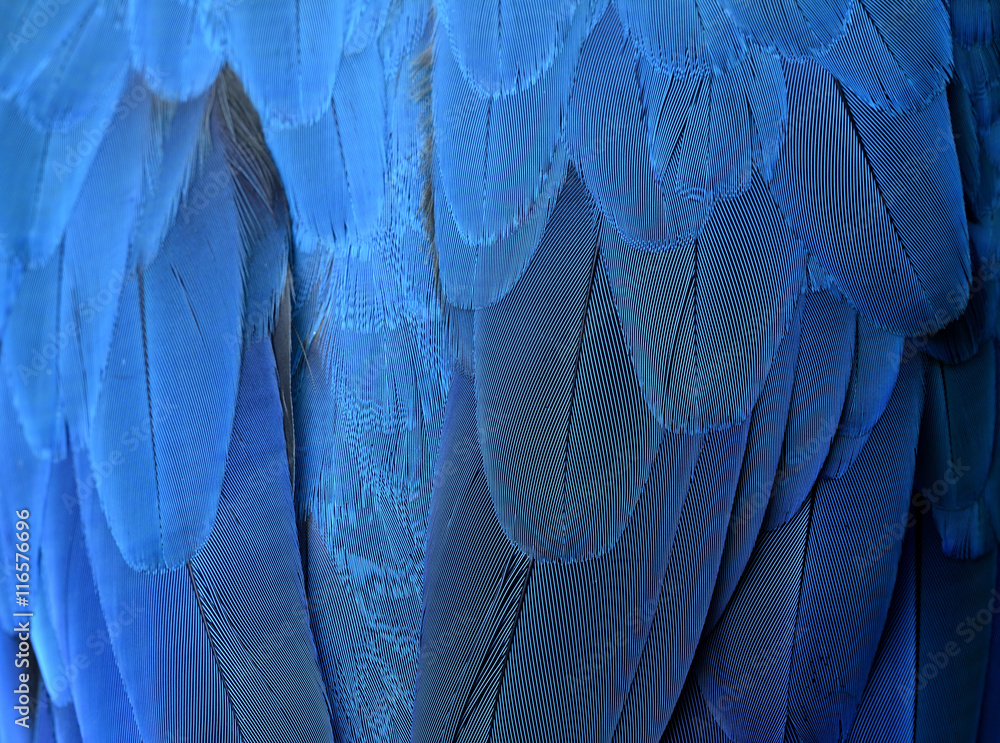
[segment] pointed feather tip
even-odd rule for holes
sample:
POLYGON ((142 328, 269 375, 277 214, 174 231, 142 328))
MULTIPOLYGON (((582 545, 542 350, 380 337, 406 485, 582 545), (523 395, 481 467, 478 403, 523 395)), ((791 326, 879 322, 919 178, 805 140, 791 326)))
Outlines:
POLYGON ((854 436, 843 433, 838 433, 831 442, 830 450, 821 474, 821 478, 836 480, 842 478, 848 471, 861 452, 868 438, 870 431, 854 436))

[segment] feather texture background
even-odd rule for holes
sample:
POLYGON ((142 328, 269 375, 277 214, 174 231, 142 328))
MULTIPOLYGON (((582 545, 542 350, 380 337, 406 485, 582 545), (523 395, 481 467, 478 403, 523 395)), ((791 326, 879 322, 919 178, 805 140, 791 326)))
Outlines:
POLYGON ((1000 5, 994 0, 549 0, 11 0, 0 16, 0 468, 3 678, 18 702, 0 718, 0 741, 715 741, 999 741, 1000 310, 1000 5))

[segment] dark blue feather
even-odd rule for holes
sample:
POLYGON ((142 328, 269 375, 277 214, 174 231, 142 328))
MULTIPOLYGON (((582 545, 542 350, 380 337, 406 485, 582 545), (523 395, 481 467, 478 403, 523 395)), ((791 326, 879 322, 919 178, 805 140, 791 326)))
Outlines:
POLYGON ((980 557, 995 550, 998 538, 991 518, 991 504, 997 502, 989 479, 996 443, 998 399, 997 354, 992 340, 973 359, 961 364, 952 365, 928 360, 926 401, 921 425, 920 452, 917 463, 915 487, 932 510, 944 553, 950 557, 967 559, 980 557))
MULTIPOLYGON (((40 688, 38 693, 30 740, 34 743, 56 743, 53 714, 53 705, 44 688, 40 688)), ((12 739, 8 736, 0 738, 6 742, 12 739)), ((6 731, 0 731, 2 737, 6 731)))
POLYGON ((39 590, 35 591, 32 643, 47 691, 55 705, 64 706, 72 700, 71 682, 77 671, 75 660, 70 650, 68 636, 69 627, 79 616, 67 599, 71 576, 76 579, 76 567, 72 561, 79 558, 79 554, 74 554, 74 540, 78 531, 78 503, 73 460, 70 455, 60 462, 52 465, 43 509, 35 512, 28 523, 34 530, 33 536, 39 543, 37 564, 31 565, 39 590))
POLYGON ((414 739, 452 738, 471 741, 486 736, 554 740, 607 740, 613 732, 621 706, 659 599, 661 581, 702 437, 666 433, 643 493, 620 539, 608 553, 593 560, 571 564, 540 564, 525 556, 507 541, 493 512, 478 450, 471 380, 459 371, 451 387, 428 537, 420 668, 414 710, 414 739), (532 699, 539 709, 560 710, 559 714, 524 716, 524 699, 532 699))
POLYGON ((1000 30, 1000 6, 990 0, 954 0, 947 5, 950 10, 952 29, 956 42, 966 46, 987 44, 993 41, 1000 30))
POLYGON ((1000 707, 986 701, 997 699, 1000 694, 1000 622, 995 621, 996 616, 1000 611, 1000 570, 998 570, 997 583, 987 602, 987 607, 994 615, 994 621, 991 624, 989 654, 986 679, 983 689, 983 701, 979 723, 978 743, 996 743, 1000 738, 1000 707))
POLYGON ((805 503, 792 518, 778 529, 764 534, 756 545, 748 567, 728 607, 712 633, 706 638, 695 662, 693 678, 697 678, 697 687, 712 715, 730 740, 783 741, 789 692, 789 667, 791 662, 792 640, 796 633, 802 563, 809 533, 811 506, 805 503))
POLYGON ((4 245, 4 250, 0 251, 0 339, 3 335, 10 309, 17 295, 23 275, 23 269, 19 260, 7 252, 4 245))
POLYGON ((914 722, 914 703, 917 681, 917 653, 916 640, 919 621, 917 611, 916 530, 910 527, 906 532, 889 610, 882 636, 856 717, 851 728, 849 741, 858 742, 872 740, 913 740, 914 722))
POLYGON ((922 397, 923 365, 919 357, 903 363, 892 397, 855 463, 841 480, 822 480, 814 490, 808 542, 803 562, 798 613, 790 666, 788 712, 793 727, 801 740, 827 740, 848 731, 855 717, 887 615, 901 550, 901 533, 905 528, 910 499, 922 397))
POLYGON ((693 673, 689 675, 668 726, 660 739, 660 743, 731 743, 729 739, 706 703, 693 673))
POLYGON ((1000 608, 1000 599, 996 597, 997 565, 996 551, 971 560, 953 560, 942 549, 942 545, 931 519, 921 517, 922 523, 917 527, 918 557, 917 567, 918 593, 916 648, 917 667, 914 722, 916 743, 928 743, 945 739, 971 742, 975 740, 982 706, 991 702, 983 694, 988 663, 991 629, 1000 608))
POLYGON ((1000 44, 995 40, 989 44, 968 46, 955 45, 953 49, 955 65, 955 77, 965 89, 969 96, 978 126, 984 130, 989 130, 1000 112, 1000 44))

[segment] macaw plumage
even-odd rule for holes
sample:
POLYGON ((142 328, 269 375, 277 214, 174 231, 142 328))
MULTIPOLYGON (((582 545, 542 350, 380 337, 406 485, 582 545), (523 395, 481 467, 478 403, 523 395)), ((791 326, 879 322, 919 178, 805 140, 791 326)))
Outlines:
POLYGON ((0 18, 0 474, 2 589, 0 682, 15 692, 0 723, 0 742, 261 743, 515 741, 774 743, 1000 741, 1000 337, 1000 3, 996 0, 92 0, 9 0, 0 18))

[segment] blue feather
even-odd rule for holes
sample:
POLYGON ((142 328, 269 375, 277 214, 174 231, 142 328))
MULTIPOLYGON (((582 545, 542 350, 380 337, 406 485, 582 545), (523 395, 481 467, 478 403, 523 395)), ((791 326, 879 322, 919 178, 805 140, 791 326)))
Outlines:
POLYGON ((824 477, 841 477, 857 457, 874 425, 883 412, 892 392, 904 354, 912 355, 914 349, 905 345, 902 338, 880 330, 862 314, 853 312, 856 321, 854 357, 842 412, 824 469, 824 477))
POLYGON ((70 336, 70 341, 62 346, 60 362, 67 413, 79 435, 86 435, 101 391, 121 291, 128 273, 138 265, 151 263, 174 220, 195 168, 206 117, 206 97, 174 108, 157 100, 139 79, 132 78, 130 90, 142 90, 142 99, 130 107, 124 96, 120 114, 113 119, 88 172, 67 229, 65 248, 66 253, 60 310, 60 325, 70 336))
POLYGON ((763 388, 753 407, 744 457, 720 568, 706 622, 707 629, 714 626, 729 602, 745 571, 764 519, 783 447, 784 434, 787 424, 800 350, 802 306, 805 302, 799 301, 789 327, 776 353, 763 388))
POLYGON ((672 188, 678 196, 711 204, 713 200, 731 197, 749 188, 752 164, 769 177, 782 142, 787 122, 787 110, 785 84, 780 62, 752 44, 735 67, 702 77, 675 74, 669 77, 645 65, 641 66, 649 129, 651 160, 654 173, 668 203, 674 198, 669 192, 672 188))
POLYGON ((594 206, 580 180, 572 172, 562 191, 538 252, 511 293, 492 307, 477 311, 475 337, 477 415, 485 472, 499 520, 506 534, 524 553, 539 561, 572 561, 601 555, 616 543, 637 500, 656 452, 659 430, 633 374, 606 277, 598 255, 601 232, 614 229, 595 222, 594 206))
POLYGON ((784 441, 764 528, 770 531, 782 525, 796 513, 805 499, 809 496, 819 475, 840 420, 852 369, 852 353, 855 343, 855 311, 828 291, 820 291, 804 296, 800 350, 796 368, 787 426, 784 433, 784 441))
POLYGON ((309 537, 309 597, 320 660, 334 712, 335 730, 345 739, 372 741, 403 739, 409 732, 420 617, 420 590, 427 516, 446 384, 440 368, 450 361, 441 315, 432 308, 433 287, 430 269, 421 258, 426 245, 422 234, 410 229, 375 238, 363 258, 331 248, 305 283, 319 295, 311 300, 326 308, 314 315, 303 302, 300 313, 327 319, 313 337, 298 332, 310 344, 296 375, 294 392, 300 504, 313 525, 309 537), (376 585, 372 600, 357 601, 376 585))
MULTIPOLYGON (((109 353, 112 362, 104 373, 89 437, 101 503, 127 564, 146 570, 175 569, 193 556, 208 538, 215 516, 235 402, 239 365, 234 353, 217 354, 228 338, 242 338, 243 254, 237 208, 223 148, 216 142, 191 188, 214 196, 201 205, 192 198, 184 205, 153 262, 138 266, 124 278, 109 353), (177 348, 187 349, 183 357, 173 350, 177 348)), ((213 114, 214 139, 222 123, 213 114)))
POLYGON ((471 247, 494 242, 518 226, 540 194, 547 178, 561 175, 552 169, 561 138, 563 122, 583 39, 590 26, 591 15, 588 3, 580 2, 573 14, 569 37, 548 70, 526 89, 492 97, 484 95, 465 79, 444 33, 439 31, 434 46, 432 101, 435 199, 446 200, 461 238, 471 247))
POLYGON ((69 0, 54 7, 41 0, 13 0, 0 6, 0 29, 8 42, 0 51, 0 95, 7 100, 29 85, 42 71, 59 49, 93 11, 96 4, 94 0, 69 0))
POLYGON ((879 327, 901 335, 933 332, 961 313, 967 301, 971 272, 965 211, 961 199, 961 183, 945 95, 939 95, 922 111, 898 115, 878 111, 859 100, 813 63, 785 66, 789 89, 791 126, 770 187, 776 200, 805 245, 835 277, 855 307, 879 327), (832 147, 840 154, 834 158, 826 156, 832 147))
MULTIPOLYGON (((56 743, 53 713, 53 705, 45 689, 41 687, 38 692, 34 716, 29 740, 33 743, 56 743)), ((0 740, 9 741, 11 737, 2 737, 8 731, 0 730, 0 740)), ((20 731, 26 735, 26 731, 20 731)))
POLYGON ((483 95, 488 97, 522 91, 535 84, 557 61, 564 46, 574 38, 573 28, 576 10, 594 4, 593 0, 561 0, 548 6, 525 0, 508 0, 502 3, 491 0, 443 0, 436 5, 455 60, 464 78, 483 95))
POLYGON ((717 0, 738 28, 765 48, 776 51, 786 59, 795 60, 823 54, 846 33, 859 0, 717 0))
POLYGON ((643 55, 656 69, 668 74, 679 73, 684 75, 703 76, 711 73, 713 67, 717 70, 725 69, 729 60, 740 57, 745 49, 745 40, 722 11, 720 4, 714 0, 703 2, 688 0, 667 4, 649 2, 645 0, 616 0, 615 6, 624 32, 643 55))
POLYGON ((357 0, 349 5, 346 23, 344 50, 344 55, 356 54, 364 50, 381 34, 385 27, 391 11, 391 0, 357 0))
POLYGON ((670 430, 704 431, 744 421, 763 385, 780 341, 786 331, 802 279, 805 255, 757 173, 750 188, 738 197, 717 204, 696 243, 686 243, 675 250, 652 253, 633 248, 609 229, 602 235, 602 258, 643 395, 658 421, 670 430))
POLYGON ((347 24, 345 3, 328 3, 321 0, 283 0, 279 2, 238 2, 201 3, 201 17, 211 46, 225 51, 227 61, 242 81, 250 98, 266 125, 299 126, 316 122, 329 107, 339 69, 347 24))
POLYGON ((0 229, 8 255, 16 256, 22 264, 34 266, 47 261, 61 242, 75 203, 99 146, 108 129, 119 116, 113 111, 117 99, 112 96, 102 108, 66 131, 39 129, 22 114, 13 102, 0 101, 0 126, 6 135, 0 151, 0 164, 6 176, 3 198, 0 202, 0 229))
POLYGON ((500 529, 493 510, 477 444, 473 382, 459 370, 452 380, 446 411, 429 526, 424 588, 424 615, 421 627, 420 656, 413 705, 413 738, 418 740, 448 738, 457 739, 466 727, 474 738, 489 734, 494 722, 489 713, 495 703, 506 669, 506 662, 534 562, 516 549, 500 529), (459 565, 479 556, 477 570, 448 570, 457 560, 459 565))
POLYGON ((850 29, 836 44, 817 60, 864 103, 881 109, 902 112, 924 107, 945 89, 952 67, 951 31, 947 8, 938 0, 916 0, 907 4, 902 12, 899 5, 889 0, 854 0, 850 29))
POLYGON ((106 621, 110 624, 122 606, 133 608, 135 618, 110 640, 143 740, 186 736, 191 740, 332 740, 327 706, 308 621, 282 430, 282 415, 270 342, 264 340, 244 350, 239 395, 219 509, 211 536, 197 555, 171 572, 152 574, 132 570, 122 558, 92 492, 94 476, 85 452, 76 458, 87 548, 106 621), (151 668, 159 683, 147 683, 151 668))
MULTIPOLYGON (((424 180, 420 171, 419 102, 413 98, 406 67, 387 70, 387 120, 394 124, 382 171, 371 173, 385 189, 385 204, 371 235, 349 234, 344 240, 309 242, 300 231, 294 256, 296 369, 293 382, 298 502, 308 536, 308 590, 311 619, 338 740, 373 741, 408 739, 413 709, 413 681, 417 668, 426 521, 443 410, 453 358, 446 310, 440 304, 420 202, 424 180)), ((389 18, 384 35, 413 33, 408 16, 389 18)), ((342 122, 363 131, 368 119, 342 122)), ((342 113, 355 117, 370 115, 352 107, 342 113)))
MULTIPOLYGON (((101 503, 126 562, 138 569, 159 570, 179 567, 202 547, 212 528, 222 480, 238 380, 239 358, 233 351, 241 347, 244 336, 255 337, 269 329, 284 282, 283 239, 274 240, 273 230, 283 230, 283 215, 269 212, 283 203, 274 199, 276 176, 253 112, 230 80, 216 92, 210 117, 208 150, 159 249, 147 265, 141 256, 123 280, 108 355, 111 361, 102 374, 88 437, 101 503), (280 259, 260 268, 254 262, 276 246, 280 259), (246 288, 264 292, 263 298, 247 295, 246 288), (248 269, 268 275, 245 279, 248 269)), ((162 187, 181 185, 175 170, 164 169, 162 187)), ((151 212, 162 209, 169 199, 152 200, 151 212)), ((197 101, 189 103, 196 111, 195 128, 200 129, 197 101)), ((189 131, 177 135, 190 142, 189 131)))
POLYGON ((371 45, 365 50, 342 61, 331 100, 315 122, 296 127, 270 125, 265 127, 265 133, 287 190, 298 241, 303 247, 317 240, 333 240, 370 234, 376 227, 383 208, 386 165, 386 113, 385 86, 382 62, 375 46, 371 45))
MULTIPOLYGON (((128 38, 119 17, 120 10, 115 3, 106 3, 101 0, 77 0, 73 3, 75 12, 85 8, 76 18, 72 25, 66 26, 61 19, 50 27, 45 23, 34 29, 49 36, 44 44, 29 44, 31 52, 39 54, 30 76, 21 79, 15 89, 8 91, 8 95, 17 91, 14 99, 30 120, 41 129, 67 130, 102 111, 108 111, 117 98, 129 70, 128 38)), ((42 9, 43 17, 49 15, 42 9)))
POLYGON ((440 280, 448 301, 458 308, 477 309, 488 307, 506 295, 522 275, 541 241, 559 192, 564 185, 567 166, 567 154, 564 146, 558 146, 540 192, 527 213, 510 233, 479 245, 468 244, 460 234, 454 218, 444 198, 434 199, 435 247, 437 251, 440 280))
MULTIPOLYGON (((696 234, 705 216, 705 205, 700 201, 683 199, 671 188, 660 190, 650 159, 649 136, 652 120, 647 126, 638 71, 642 65, 636 51, 624 37, 617 13, 611 8, 603 14, 584 44, 576 80, 567 111, 566 138, 575 165, 605 217, 629 245, 642 249, 655 249, 675 245, 684 237, 696 234)), ((652 75, 649 81, 662 84, 668 79, 665 75, 652 75)), ((670 172, 675 174, 676 162, 670 172)))
MULTIPOLYGON (((7 386, 3 383, 0 387, 0 450, 4 451, 0 459, 0 504, 3 508, 3 528, 0 532, 0 544, 12 557, 15 551, 18 518, 25 510, 39 518, 34 527, 40 526, 48 494, 49 482, 52 465, 50 460, 37 458, 32 452, 23 435, 7 386)), ((6 611, 0 614, 0 629, 3 636, 13 635, 15 624, 13 613, 21 610, 17 609, 15 558, 0 573, 0 583, 3 587, 6 611)), ((28 562, 32 564, 28 572, 33 569, 38 557, 39 539, 29 539, 28 562)))
POLYGON ((65 452, 64 439, 61 435, 62 415, 59 403, 59 374, 58 355, 61 347, 69 341, 59 322, 59 301, 63 262, 63 250, 57 250, 42 267, 26 271, 12 306, 4 334, 0 340, 0 369, 25 439, 32 451, 41 458, 60 458, 65 452))
POLYGON ((80 525, 80 502, 77 494, 73 461, 69 457, 54 469, 41 537, 40 574, 45 595, 41 599, 55 625, 53 630, 62 654, 61 664, 48 673, 41 653, 39 659, 46 687, 56 704, 63 706, 71 699, 83 740, 102 738, 123 743, 140 741, 139 731, 110 644, 112 635, 135 621, 139 607, 124 605, 116 606, 109 624, 105 622, 91 570, 80 525))
POLYGON ((128 0, 129 39, 133 66, 140 70, 147 84, 161 96, 167 99, 182 101, 198 96, 210 86, 219 72, 223 60, 217 50, 209 46, 198 13, 198 3, 187 0, 128 0))
POLYGON ((702 632, 721 559, 749 427, 747 423, 707 435, 700 451, 673 540, 669 560, 662 578, 649 632, 644 642, 639 662, 626 695, 621 715, 612 740, 617 742, 652 739, 664 730, 676 704, 702 632))

